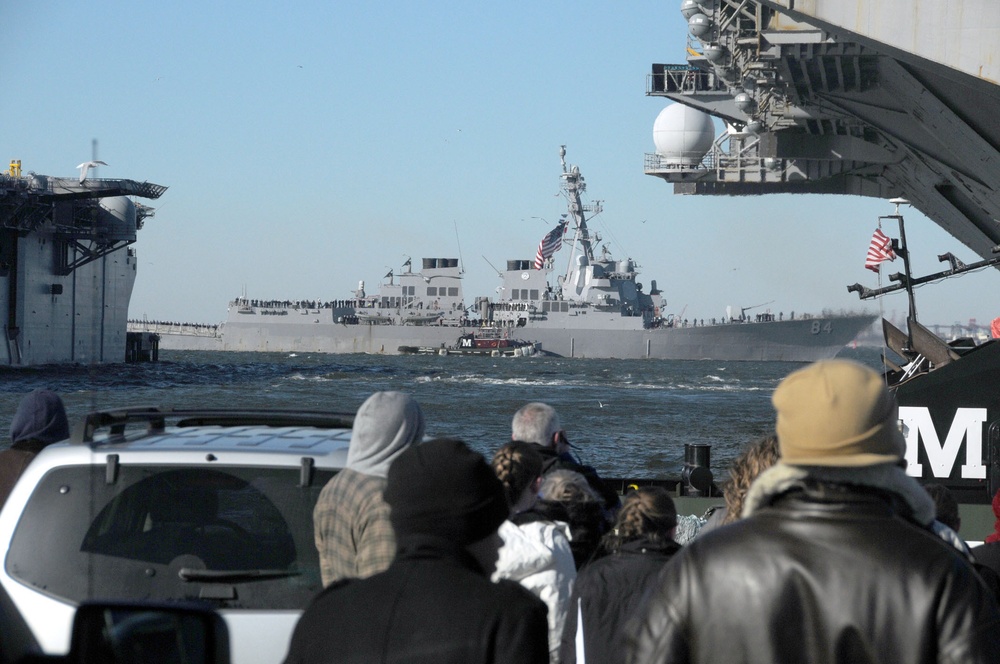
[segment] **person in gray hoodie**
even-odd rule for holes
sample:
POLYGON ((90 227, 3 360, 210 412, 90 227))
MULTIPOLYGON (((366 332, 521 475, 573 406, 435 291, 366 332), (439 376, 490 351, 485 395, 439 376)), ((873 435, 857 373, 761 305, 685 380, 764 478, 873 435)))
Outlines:
POLYGON ((355 416, 346 467, 332 478, 321 491, 313 513, 315 542, 319 555, 323 586, 344 578, 367 578, 388 568, 396 554, 396 539, 389 520, 389 508, 383 498, 389 466, 403 451, 422 440, 425 426, 423 413, 415 400, 404 392, 375 392, 361 405, 355 416))

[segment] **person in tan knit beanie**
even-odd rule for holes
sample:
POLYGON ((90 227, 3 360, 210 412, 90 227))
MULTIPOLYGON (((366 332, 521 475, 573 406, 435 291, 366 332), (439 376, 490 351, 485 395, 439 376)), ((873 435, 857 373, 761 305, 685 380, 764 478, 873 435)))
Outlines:
POLYGON ((881 377, 869 368, 851 361, 836 360, 815 363, 786 377, 774 392, 772 402, 777 412, 776 429, 782 461, 789 465, 850 467, 869 466, 884 463, 899 463, 905 454, 905 442, 899 426, 898 409, 894 397, 888 392, 881 377))
POLYGON ((899 427, 896 401, 875 370, 851 361, 836 359, 813 363, 788 375, 772 394, 781 459, 757 478, 748 492, 741 520, 704 534, 682 549, 664 568, 627 631, 627 661, 637 664, 668 662, 871 662, 908 664, 1000 661, 1000 607, 967 558, 931 531, 935 503, 903 467, 905 443, 899 427))

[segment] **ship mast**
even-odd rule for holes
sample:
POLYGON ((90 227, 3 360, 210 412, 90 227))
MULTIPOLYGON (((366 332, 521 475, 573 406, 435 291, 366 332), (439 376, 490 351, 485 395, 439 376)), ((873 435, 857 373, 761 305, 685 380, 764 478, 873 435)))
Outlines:
POLYGON ((569 286, 574 271, 578 269, 574 262, 576 258, 578 243, 580 253, 586 257, 588 264, 593 262, 593 256, 592 245, 587 226, 587 219, 584 212, 592 211, 595 215, 601 212, 601 205, 599 201, 589 206, 583 204, 581 195, 586 189, 585 181, 578 167, 574 165, 568 165, 565 159, 566 151, 566 145, 561 145, 560 150, 560 155, 562 166, 562 188, 567 198, 568 204, 568 215, 572 220, 575 231, 563 283, 569 286))
MULTIPOLYGON (((895 218, 898 222, 900 236, 897 251, 902 257, 904 269, 902 284, 907 292, 909 309, 908 324, 908 342, 912 348, 913 342, 913 331, 917 317, 912 275, 910 263, 910 257, 906 241, 903 217, 898 209, 901 204, 910 204, 906 199, 894 198, 889 201, 895 205, 895 214, 885 218, 895 218)), ((889 279, 898 281, 898 275, 892 275, 889 279)))

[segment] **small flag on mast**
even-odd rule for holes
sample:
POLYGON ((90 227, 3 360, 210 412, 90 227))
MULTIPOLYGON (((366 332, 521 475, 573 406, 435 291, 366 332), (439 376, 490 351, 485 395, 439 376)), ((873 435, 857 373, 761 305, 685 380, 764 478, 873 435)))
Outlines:
POLYGON ((896 256, 892 249, 892 244, 891 239, 882 232, 880 228, 874 232, 868 251, 865 263, 865 267, 877 273, 879 270, 879 264, 887 260, 891 261, 895 260, 896 256))
POLYGON ((554 229, 544 236, 540 242, 536 254, 534 264, 534 268, 538 270, 542 269, 546 259, 550 258, 561 247, 562 241, 562 237, 568 225, 566 221, 562 219, 554 229))

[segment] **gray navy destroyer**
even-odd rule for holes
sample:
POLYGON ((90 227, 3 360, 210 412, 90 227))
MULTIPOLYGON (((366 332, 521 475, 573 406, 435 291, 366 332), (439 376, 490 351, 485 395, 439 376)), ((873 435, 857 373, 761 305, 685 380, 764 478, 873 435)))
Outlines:
POLYGON ((74 363, 87 364, 124 362, 128 360, 149 359, 148 337, 127 333, 128 308, 138 265, 132 245, 145 218, 153 215, 153 209, 134 201, 129 197, 158 198, 167 188, 161 185, 124 179, 95 179, 87 174, 101 162, 91 161, 80 165, 80 178, 49 177, 31 172, 22 175, 20 160, 11 160, 8 172, 0 174, 0 311, 4 330, 0 346, 0 366, 22 366, 74 363))
POLYGON ((701 360, 812 361, 833 356, 875 320, 868 314, 784 318, 767 313, 748 318, 744 311, 725 319, 691 324, 664 313, 665 302, 655 280, 646 291, 638 280, 639 268, 631 258, 614 259, 603 244, 599 255, 594 251, 602 238, 588 229, 588 218, 601 212, 600 203, 585 204, 582 197, 587 187, 578 167, 567 164, 562 148, 561 189, 569 206, 558 226, 544 238, 534 259, 507 260, 498 298, 479 297, 467 304, 462 289, 463 270, 458 258, 424 258, 418 271, 408 259, 398 274, 391 270, 375 293, 367 293, 362 282, 351 298, 327 302, 258 300, 240 296, 230 303, 227 320, 219 326, 181 326, 132 321, 132 329, 161 334, 160 348, 254 351, 398 354, 460 348, 459 342, 485 344, 530 343, 544 354, 577 358, 647 358, 701 360), (557 268, 557 257, 565 259, 565 269, 557 268))

